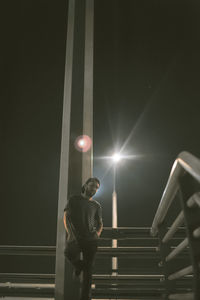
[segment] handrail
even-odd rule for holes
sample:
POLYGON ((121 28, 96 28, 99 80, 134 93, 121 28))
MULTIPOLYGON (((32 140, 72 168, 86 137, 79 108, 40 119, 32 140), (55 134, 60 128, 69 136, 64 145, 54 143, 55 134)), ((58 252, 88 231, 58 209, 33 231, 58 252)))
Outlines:
POLYGON ((1 245, 0 248, 0 255, 21 255, 40 256, 55 256, 56 252, 56 246, 25 246, 7 245, 1 245))
POLYGON ((171 300, 193 300, 194 298, 194 293, 189 293, 185 294, 173 294, 169 295, 168 299, 171 300))
POLYGON ((163 272, 165 276, 164 284, 166 293, 169 299, 200 299, 200 257, 199 253, 200 241, 200 194, 199 190, 200 176, 200 160, 187 152, 181 152, 174 163, 166 186, 152 224, 151 230, 151 234, 154 238, 158 234, 161 261, 158 265, 163 267, 163 272), (167 226, 168 222, 167 215, 170 207, 176 196, 179 197, 181 211, 178 214, 170 227, 167 226), (193 281, 189 288, 185 294, 174 294, 175 291, 180 292, 176 284, 176 280, 189 275, 189 274, 193 274, 193 281), (174 235, 181 228, 179 227, 184 223, 185 227, 185 238, 177 245, 173 249, 171 242, 174 235), (178 259, 186 252, 186 247, 188 251, 188 258, 190 258, 190 265, 185 268, 186 262, 172 265, 171 260, 178 259), (192 177, 194 181, 190 181, 189 177, 183 177, 186 173, 192 177), (189 291, 194 293, 188 293, 189 291))
POLYGON ((48 288, 49 289, 55 289, 55 284, 43 283, 15 283, 7 282, 5 283, 0 283, 0 288, 4 287, 5 289, 5 287, 12 288, 35 288, 40 289, 44 288, 44 289, 48 288))
POLYGON ((186 172, 193 176, 199 183, 200 181, 200 160, 191 154, 187 152, 183 151, 178 156, 176 160, 173 165, 169 178, 158 208, 152 224, 151 230, 151 234, 152 236, 156 236, 158 232, 158 227, 163 221, 174 198, 179 188, 178 178, 186 172))

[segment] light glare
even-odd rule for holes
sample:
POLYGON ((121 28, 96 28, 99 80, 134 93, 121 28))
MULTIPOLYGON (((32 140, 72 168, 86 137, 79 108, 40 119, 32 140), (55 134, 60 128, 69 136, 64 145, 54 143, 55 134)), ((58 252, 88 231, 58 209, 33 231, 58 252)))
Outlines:
POLYGON ((92 141, 90 137, 86 135, 81 135, 83 136, 78 136, 76 139, 74 144, 76 149, 80 152, 87 152, 89 149, 90 151, 90 149, 92 145, 92 141))
POLYGON ((85 145, 85 142, 82 138, 79 142, 79 146, 82 147, 85 145))
POLYGON ((122 159, 121 158, 120 154, 116 153, 112 156, 114 162, 118 162, 122 159))

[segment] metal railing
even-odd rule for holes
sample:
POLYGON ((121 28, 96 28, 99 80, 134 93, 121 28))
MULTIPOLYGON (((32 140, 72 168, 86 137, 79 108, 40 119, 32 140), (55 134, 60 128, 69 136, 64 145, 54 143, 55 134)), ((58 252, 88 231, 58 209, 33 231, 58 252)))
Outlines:
MULTIPOLYGON (((100 240, 99 248, 97 254, 92 283, 92 297, 98 299, 136 299, 134 298, 150 300, 160 299, 164 291, 164 287, 162 282, 163 278, 157 265, 159 261, 158 250, 158 239, 149 235, 150 227, 121 227, 116 229, 108 228, 104 228, 100 240), (116 275, 113 275, 111 259, 113 256, 118 258, 119 264, 116 275), (112 239, 118 239, 118 248, 112 248, 112 239)), ((0 273, 0 296, 42 297, 46 296, 50 297, 54 297, 55 280, 55 272, 45 274, 43 268, 43 273, 35 273, 39 269, 35 268, 30 268, 27 266, 13 269, 12 273, 0 273)), ((8 262, 10 258, 12 261, 16 260, 22 263, 24 258, 27 263, 34 260, 36 265, 39 258, 41 264, 43 260, 54 260, 56 253, 56 246, 26 246, 0 245, 0 258, 4 259, 8 262)), ((184 285, 183 281, 180 286, 184 285)))
POLYGON ((159 266, 163 268, 164 278, 164 283, 166 294, 165 299, 183 299, 200 300, 200 191, 200 160, 187 152, 181 152, 174 163, 165 189, 154 219, 151 229, 151 235, 159 237, 159 247, 161 259, 159 266), (185 230, 185 236, 179 244, 174 246, 173 243, 174 234, 180 230, 185 230), (175 202, 179 203, 181 211, 177 213, 177 217, 173 221, 170 219, 173 206, 175 202), (183 279, 191 281, 191 285, 183 292, 178 287, 178 282, 183 279))

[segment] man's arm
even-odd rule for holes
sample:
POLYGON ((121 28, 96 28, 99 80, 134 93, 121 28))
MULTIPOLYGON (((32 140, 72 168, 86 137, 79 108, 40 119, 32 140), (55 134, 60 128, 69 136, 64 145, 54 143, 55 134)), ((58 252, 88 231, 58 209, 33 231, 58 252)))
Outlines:
POLYGON ((97 227, 97 231, 96 231, 99 238, 103 229, 102 214, 102 210, 101 206, 99 206, 97 212, 96 216, 97 218, 98 225, 97 227))

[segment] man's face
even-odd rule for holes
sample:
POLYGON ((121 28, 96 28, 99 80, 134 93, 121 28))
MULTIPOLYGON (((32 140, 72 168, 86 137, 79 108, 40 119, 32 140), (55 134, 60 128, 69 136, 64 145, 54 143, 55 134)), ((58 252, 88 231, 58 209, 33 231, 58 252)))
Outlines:
POLYGON ((99 187, 99 184, 95 181, 91 181, 86 185, 85 192, 86 192, 86 196, 90 198, 94 196, 96 193, 99 187))

